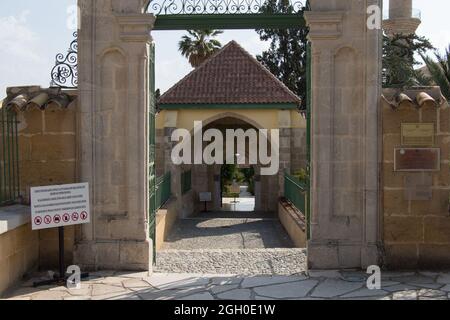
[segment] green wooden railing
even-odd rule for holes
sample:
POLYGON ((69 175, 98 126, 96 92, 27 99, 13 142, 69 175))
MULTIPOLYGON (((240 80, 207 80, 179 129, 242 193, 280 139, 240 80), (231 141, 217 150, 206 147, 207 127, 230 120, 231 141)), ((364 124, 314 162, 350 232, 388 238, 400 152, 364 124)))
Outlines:
POLYGON ((307 186, 302 183, 296 178, 292 176, 285 172, 285 198, 289 200, 294 206, 304 214, 307 215, 308 201, 308 190, 307 186))
POLYGON ((181 174, 181 183, 182 193, 183 195, 189 192, 192 188, 192 172, 193 171, 189 170, 184 172, 181 174))
POLYGON ((164 175, 158 178, 156 182, 156 210, 160 209, 169 199, 171 195, 171 173, 169 172, 164 175))
POLYGON ((1 142, 0 149, 0 205, 8 205, 14 203, 19 197, 20 184, 19 175, 19 169, 18 130, 17 124, 18 124, 16 113, 12 111, 8 111, 3 108, 0 108, 0 138, 1 142))

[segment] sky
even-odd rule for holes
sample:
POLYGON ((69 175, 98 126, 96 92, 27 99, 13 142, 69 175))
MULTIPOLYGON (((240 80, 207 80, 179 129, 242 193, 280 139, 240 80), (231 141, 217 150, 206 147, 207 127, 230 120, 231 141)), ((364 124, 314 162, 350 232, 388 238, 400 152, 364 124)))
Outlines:
MULTIPOLYGON (((40 85, 48 88, 50 80, 50 72, 54 64, 56 54, 67 52, 68 47, 73 38, 73 25, 71 17, 76 0, 1 0, 0 5, 0 98, 6 96, 6 87, 21 85, 40 85)), ((192 70, 186 59, 179 54, 177 44, 184 32, 174 31, 159 31, 152 33, 156 46, 156 87, 164 92, 185 75, 192 70)), ((450 44, 450 22, 447 17, 450 10, 450 0, 414 0, 414 7, 420 10, 422 14, 422 23, 417 34, 427 36, 434 46, 442 51, 450 44)), ((253 55, 259 54, 268 47, 268 43, 260 41, 258 36, 254 30, 235 30, 226 32, 218 38, 224 44, 234 39, 253 55)))

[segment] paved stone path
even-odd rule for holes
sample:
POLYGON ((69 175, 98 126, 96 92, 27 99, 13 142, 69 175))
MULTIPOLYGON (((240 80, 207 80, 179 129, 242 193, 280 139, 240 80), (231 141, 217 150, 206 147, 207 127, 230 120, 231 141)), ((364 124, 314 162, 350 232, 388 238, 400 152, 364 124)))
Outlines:
POLYGON ((32 279, 23 283, 6 297, 7 299, 34 300, 85 300, 89 299, 98 300, 265 300, 282 299, 286 300, 337 299, 356 300, 354 299, 411 300, 450 299, 450 273, 441 273, 425 272, 421 273, 395 272, 383 272, 382 277, 382 290, 368 290, 365 285, 366 281, 366 274, 359 272, 331 272, 312 272, 308 275, 244 277, 228 275, 156 274, 149 277, 146 273, 104 272, 92 273, 88 280, 84 281, 80 290, 69 290, 64 287, 54 287, 32 288, 32 279))
POLYGON ((306 249, 295 249, 281 248, 279 249, 252 249, 194 250, 168 250, 162 251, 157 254, 157 263, 156 272, 181 273, 194 273, 223 274, 227 273, 243 275, 293 275, 302 273, 306 271, 306 249))
POLYGON ((289 237, 277 219, 254 218, 248 218, 244 216, 237 218, 233 218, 232 214, 220 213, 224 217, 229 216, 230 218, 212 218, 206 218, 206 214, 200 218, 186 219, 181 219, 177 221, 167 239, 163 249, 189 250, 210 249, 252 249, 275 248, 293 248, 294 246, 289 237))

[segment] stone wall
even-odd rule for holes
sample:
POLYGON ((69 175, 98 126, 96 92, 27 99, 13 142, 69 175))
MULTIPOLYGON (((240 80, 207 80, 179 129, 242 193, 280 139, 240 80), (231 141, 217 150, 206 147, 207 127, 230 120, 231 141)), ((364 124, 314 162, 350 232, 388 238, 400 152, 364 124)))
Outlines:
POLYGON ((177 221, 178 217, 177 204, 175 199, 171 198, 164 206, 157 211, 156 216, 156 250, 160 250, 163 246, 165 241, 169 234, 175 222, 177 221))
POLYGON ((292 128, 291 148, 291 173, 294 173, 301 169, 306 169, 308 160, 307 157, 307 153, 306 128, 292 128))
MULTIPOLYGON (((68 109, 62 109, 50 105, 44 111, 36 108, 19 113, 18 118, 20 122, 18 129, 19 137, 20 187, 24 204, 30 204, 30 188, 39 186, 77 183, 77 129, 76 104, 71 104, 68 109)), ((42 270, 53 268, 58 265, 58 229, 50 229, 36 232, 37 236, 33 235, 39 239, 39 265, 42 270)), ((74 227, 67 227, 65 233, 66 243, 65 247, 67 263, 71 263, 73 259, 74 236, 75 232, 74 227)))
MULTIPOLYGON (((39 236, 37 232, 31 231, 31 223, 26 223, 14 228, 8 228, 8 230, 1 230, 3 226, 0 226, 0 298, 3 292, 11 287, 27 273, 37 268, 39 255, 39 236)), ((4 210, 0 210, 0 220, 4 218, 1 213, 4 210)), ((16 211, 14 214, 18 214, 16 211)), ((27 215, 29 221, 29 215, 27 215)))
POLYGON ((446 104, 440 106, 431 104, 426 104, 420 107, 407 100, 394 109, 385 99, 382 107, 383 135, 383 155, 382 178, 384 219, 383 226, 385 256, 384 261, 388 268, 406 269, 450 267, 450 217, 449 208, 450 186, 449 161, 450 141, 450 110, 446 104), (428 147, 440 148, 440 170, 432 172, 419 171, 415 172, 399 172, 394 170, 394 149, 403 147, 401 139, 401 123, 433 123, 435 128, 435 144, 428 147), (411 183, 418 183, 417 190, 412 189, 411 183))
POLYGON ((20 280, 25 273, 36 268, 38 264, 39 251, 38 250, 39 244, 38 233, 31 231, 31 224, 25 224, 18 228, 6 233, 0 235, 0 294, 20 280))
POLYGON ((299 210, 283 199, 278 202, 278 216, 281 223, 293 242, 297 248, 306 248, 307 239, 306 226, 306 222, 305 217, 299 210))

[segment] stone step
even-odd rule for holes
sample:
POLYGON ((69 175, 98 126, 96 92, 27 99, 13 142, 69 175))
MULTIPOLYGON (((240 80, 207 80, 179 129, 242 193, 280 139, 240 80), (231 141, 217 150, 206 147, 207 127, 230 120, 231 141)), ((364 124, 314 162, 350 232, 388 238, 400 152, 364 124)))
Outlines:
POLYGON ((254 275, 294 275, 306 273, 306 249, 301 249, 281 248, 279 249, 218 249, 196 250, 164 250, 157 253, 157 263, 155 272, 164 273, 189 273, 212 274, 254 275))

